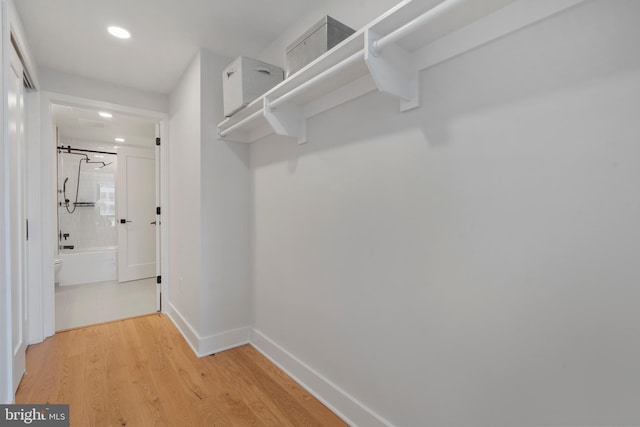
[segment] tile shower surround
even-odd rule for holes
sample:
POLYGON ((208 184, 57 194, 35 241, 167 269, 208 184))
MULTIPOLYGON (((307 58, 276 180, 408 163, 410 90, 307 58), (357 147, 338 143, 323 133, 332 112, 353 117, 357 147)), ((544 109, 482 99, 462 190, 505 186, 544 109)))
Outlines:
POLYGON ((58 217, 59 231, 70 234, 68 238, 59 241, 59 245, 73 245, 74 249, 59 250, 63 253, 73 253, 109 247, 117 246, 117 237, 115 203, 115 182, 117 167, 117 155, 87 153, 92 161, 103 161, 110 165, 97 169, 101 165, 82 162, 77 202, 91 202, 96 204, 92 207, 78 206, 72 214, 68 213, 64 206, 64 197, 62 191, 65 178, 69 178, 66 188, 67 197, 70 201, 70 209, 72 209, 75 198, 78 173, 78 163, 84 157, 63 152, 58 154, 58 201, 63 203, 63 206, 58 206, 58 217))

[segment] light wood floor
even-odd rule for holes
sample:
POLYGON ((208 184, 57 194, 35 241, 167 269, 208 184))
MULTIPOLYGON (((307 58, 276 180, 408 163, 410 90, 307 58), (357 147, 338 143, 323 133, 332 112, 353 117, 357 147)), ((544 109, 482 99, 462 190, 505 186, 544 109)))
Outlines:
POLYGON ((198 359, 169 319, 160 313, 148 316, 61 332, 39 344, 30 346, 27 352, 27 372, 16 395, 16 403, 42 404, 69 403, 71 426, 172 426, 342 426, 346 424, 249 345, 198 359))

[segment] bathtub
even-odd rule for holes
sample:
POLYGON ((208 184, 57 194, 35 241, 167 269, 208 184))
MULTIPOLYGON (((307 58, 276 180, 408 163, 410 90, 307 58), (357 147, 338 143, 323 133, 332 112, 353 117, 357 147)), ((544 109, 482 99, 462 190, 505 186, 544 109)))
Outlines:
POLYGON ((62 261, 62 266, 59 273, 58 280, 58 286, 64 286, 117 280, 117 264, 118 246, 86 249, 71 253, 65 251, 58 254, 58 256, 62 261))

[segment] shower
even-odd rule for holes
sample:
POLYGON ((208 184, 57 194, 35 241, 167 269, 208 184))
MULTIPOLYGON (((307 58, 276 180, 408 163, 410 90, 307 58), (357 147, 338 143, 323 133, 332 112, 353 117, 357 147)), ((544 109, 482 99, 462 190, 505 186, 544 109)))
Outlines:
MULTIPOLYGON (((78 198, 82 165, 83 161, 87 164, 103 164, 98 168, 103 168, 113 163, 112 162, 106 163, 103 161, 92 161, 87 154, 74 151, 97 152, 94 150, 86 150, 74 149, 70 146, 66 147, 62 146, 58 147, 59 153, 63 152, 67 154, 77 155, 83 157, 79 160, 78 165, 75 196, 72 209, 70 206, 70 200, 67 195, 67 183, 70 177, 66 177, 63 184, 63 193, 64 205, 68 213, 70 214, 74 213, 79 205, 78 198)), ((80 205, 87 206, 87 202, 80 202, 80 205)), ((116 154, 114 153, 108 153, 104 152, 104 154, 116 154)))
POLYGON ((100 250, 117 247, 117 237, 115 215, 115 177, 117 170, 117 153, 93 149, 85 143, 82 147, 62 145, 57 146, 58 158, 58 244, 59 253, 64 254, 100 250))

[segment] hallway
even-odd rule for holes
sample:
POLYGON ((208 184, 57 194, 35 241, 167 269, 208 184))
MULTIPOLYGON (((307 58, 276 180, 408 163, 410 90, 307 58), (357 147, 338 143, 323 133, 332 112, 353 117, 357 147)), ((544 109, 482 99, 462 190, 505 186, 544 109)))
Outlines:
POLYGON ((70 405, 71 426, 104 426, 108 425, 149 426, 273 425, 282 426, 340 426, 346 424, 253 348, 247 345, 204 358, 197 358, 169 319, 160 313, 147 316, 62 332, 40 344, 30 346, 27 352, 27 370, 16 396, 16 403, 64 403, 70 405))

